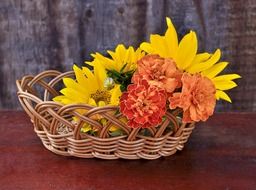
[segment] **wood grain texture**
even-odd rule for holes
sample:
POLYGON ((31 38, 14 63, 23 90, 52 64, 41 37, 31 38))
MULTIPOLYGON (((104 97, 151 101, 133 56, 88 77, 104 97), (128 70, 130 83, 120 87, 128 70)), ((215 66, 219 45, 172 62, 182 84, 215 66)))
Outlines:
POLYGON ((25 113, 12 111, 6 112, 1 111, 0 114, 0 150, 1 154, 0 165, 0 183, 1 189, 16 190, 20 189, 33 190, 50 189, 61 190, 65 189, 72 190, 88 189, 93 190, 111 190, 115 189, 130 190, 168 190, 172 189, 179 190, 186 190, 190 189, 203 190, 256 190, 255 174, 256 166, 256 143, 255 139, 256 133, 255 129, 256 117, 256 113, 216 114, 205 123, 198 124, 192 134, 184 149, 172 156, 152 161, 140 160, 133 161, 125 160, 114 160, 110 161, 97 159, 83 159, 60 156, 46 150, 43 146, 33 130, 33 127, 25 113))
POLYGON ((112 49, 119 43, 137 46, 141 41, 148 40, 150 33, 163 33, 165 29, 165 16, 170 16, 176 26, 180 37, 192 29, 198 33, 200 51, 214 51, 217 47, 223 50, 223 59, 230 62, 229 68, 225 72, 236 72, 242 75, 242 79, 237 81, 240 87, 230 91, 233 101, 233 105, 220 101, 217 107, 217 111, 256 111, 256 61, 256 0, 206 0, 156 0, 110 0, 106 1, 96 0, 1 0, 0 5, 0 108, 20 109, 16 95, 15 80, 27 74, 36 74, 47 69, 56 69, 62 71, 71 70, 73 63, 80 65, 86 60, 91 59, 89 54, 98 51, 104 53, 106 49, 112 49))

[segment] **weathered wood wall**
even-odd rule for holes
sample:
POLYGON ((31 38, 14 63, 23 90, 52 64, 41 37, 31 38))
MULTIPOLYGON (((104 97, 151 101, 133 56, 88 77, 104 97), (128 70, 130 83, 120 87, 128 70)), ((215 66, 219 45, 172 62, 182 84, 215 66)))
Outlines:
POLYGON ((15 80, 26 74, 35 74, 47 69, 57 69, 63 71, 70 70, 74 62, 81 66, 86 59, 90 59, 89 53, 96 51, 102 52, 107 49, 112 49, 119 43, 136 46, 142 41, 148 39, 150 33, 162 33, 165 29, 165 16, 170 16, 175 24, 180 35, 184 35, 191 28, 197 31, 200 42, 200 50, 214 51, 217 47, 223 49, 223 59, 231 62, 226 72, 237 72, 244 77, 238 81, 240 87, 230 91, 234 104, 219 102, 217 111, 256 111, 256 0, 250 0, 135 0, 12 0, 0 0, 0 108, 19 109, 19 105, 16 96, 15 80))

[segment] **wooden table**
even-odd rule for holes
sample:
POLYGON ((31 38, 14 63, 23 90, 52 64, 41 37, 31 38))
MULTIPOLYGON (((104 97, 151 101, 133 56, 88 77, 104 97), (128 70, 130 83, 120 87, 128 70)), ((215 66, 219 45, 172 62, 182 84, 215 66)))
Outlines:
POLYGON ((55 155, 44 148, 39 139, 33 131, 33 127, 25 113, 14 111, 0 111, 0 189, 7 190, 33 190, 48 189, 63 190, 84 189, 88 190, 101 189, 111 189, 115 190, 128 189, 136 190, 141 189, 149 190, 154 189, 165 190, 163 189, 188 190, 256 190, 256 113, 230 113, 216 114, 210 119, 206 123, 202 123, 197 126, 185 147, 184 150, 172 156, 152 161, 140 160, 133 161, 121 160, 108 161, 97 159, 82 159, 55 155))

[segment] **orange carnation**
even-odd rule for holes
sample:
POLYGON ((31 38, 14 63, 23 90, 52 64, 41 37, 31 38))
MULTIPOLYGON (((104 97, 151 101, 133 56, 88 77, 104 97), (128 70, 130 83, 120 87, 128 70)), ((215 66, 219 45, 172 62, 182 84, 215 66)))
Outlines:
POLYGON ((173 59, 166 58, 162 58, 158 55, 146 55, 138 61, 137 70, 133 76, 132 80, 135 84, 137 80, 141 78, 146 79, 149 83, 150 84, 166 90, 166 92, 170 93, 174 91, 178 86, 179 88, 181 83, 180 81, 182 74, 182 72, 178 70, 175 63, 173 59))
POLYGON ((183 109, 183 122, 187 122, 185 123, 196 121, 196 122, 201 121, 199 120, 205 121, 213 114, 216 102, 215 94, 216 90, 214 85, 212 81, 206 77, 204 77, 200 74, 190 75, 192 74, 184 73, 181 79, 182 83, 182 91, 180 92, 175 93, 170 97, 169 98, 170 105, 169 105, 171 109, 176 109, 174 108, 179 107, 183 109))
POLYGON ((136 81, 139 83, 128 85, 127 92, 123 93, 120 99, 120 109, 121 113, 127 117, 128 121, 128 126, 135 128, 140 127, 145 128, 150 127, 154 127, 162 122, 162 118, 165 114, 166 110, 166 103, 167 99, 165 90, 148 84, 147 80, 143 79, 136 81))

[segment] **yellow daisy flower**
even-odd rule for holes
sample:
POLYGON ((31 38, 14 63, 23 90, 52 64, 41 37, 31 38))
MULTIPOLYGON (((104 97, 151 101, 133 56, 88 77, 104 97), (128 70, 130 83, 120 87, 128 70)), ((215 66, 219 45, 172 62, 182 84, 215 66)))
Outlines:
POLYGON ((134 48, 130 46, 127 49, 123 44, 119 44, 116 48, 115 51, 107 51, 111 58, 106 57, 102 55, 99 53, 91 54, 94 59, 92 62, 85 62, 88 64, 92 66, 99 65, 97 64, 101 64, 108 70, 114 70, 118 72, 123 73, 130 71, 134 71, 137 67, 136 64, 138 60, 142 58, 145 54, 145 53, 141 51, 141 49, 134 50, 134 48))
MULTIPOLYGON (((84 67, 81 69, 75 65, 73 67, 75 74, 76 80, 69 78, 63 78, 63 82, 65 86, 60 92, 64 95, 57 96, 52 100, 64 104, 72 104, 81 103, 88 104, 94 106, 117 105, 119 105, 119 98, 121 95, 120 85, 112 83, 111 79, 107 77, 106 71, 102 65, 98 64, 94 66, 94 72, 90 71, 88 68, 84 67)), ((86 123, 81 130, 81 131, 85 133, 90 131, 95 132, 92 126, 86 123)), ((85 114, 85 110, 78 109, 80 110, 75 110, 81 114, 85 114)), ((117 128, 112 126, 111 131, 117 130, 117 128)), ((77 122, 77 118, 75 116, 72 121, 77 122)), ((102 117, 95 117, 96 120, 100 120, 102 117)))
POLYGON ((97 64, 94 68, 94 73, 85 67, 81 69, 75 65, 73 67, 74 73, 75 71, 76 80, 69 78, 64 78, 63 81, 66 88, 64 88, 60 91, 63 95, 58 96, 53 99, 54 101, 59 102, 66 104, 83 103, 95 106, 115 105, 119 105, 119 98, 121 94, 120 85, 114 83, 113 87, 109 88, 106 86, 106 82, 108 79, 105 69, 101 65, 97 64))
POLYGON ((227 62, 218 62, 221 56, 221 52, 218 48, 213 54, 203 53, 197 54, 198 44, 196 33, 193 31, 191 31, 182 38, 180 42, 178 42, 177 32, 170 18, 166 18, 168 28, 164 36, 162 36, 155 34, 150 36, 150 43, 144 41, 139 47, 146 52, 152 54, 157 54, 164 58, 171 58, 176 62, 177 66, 180 70, 185 71, 192 74, 196 73, 200 73, 205 76, 212 80, 216 88, 216 99, 222 99, 231 102, 230 97, 223 91, 231 89, 238 85, 232 80, 242 77, 236 74, 229 74, 225 75, 217 76, 228 64, 227 62))
POLYGON ((113 79, 113 80, 116 84, 120 84, 121 91, 125 91, 126 90, 128 85, 131 83, 131 79, 133 74, 137 67, 137 61, 142 58, 145 54, 141 49, 134 50, 134 48, 130 46, 126 49, 124 45, 120 44, 116 47, 115 51, 107 51, 111 58, 106 57, 102 55, 99 53, 91 54, 94 58, 92 62, 85 62, 88 64, 95 67, 97 65, 101 65, 106 69, 107 73, 108 76, 113 79))

